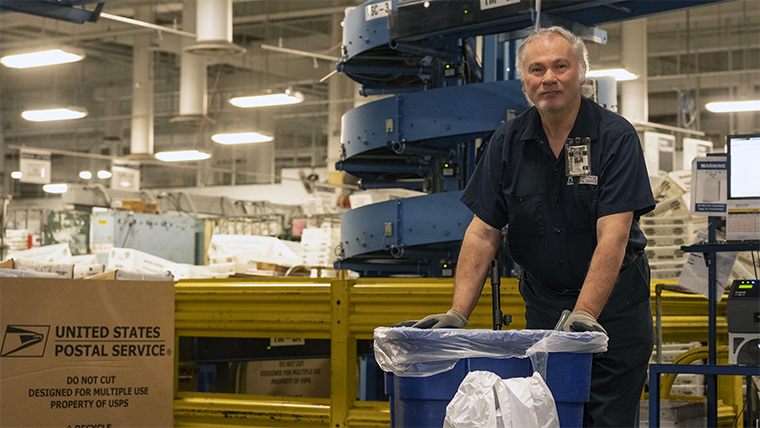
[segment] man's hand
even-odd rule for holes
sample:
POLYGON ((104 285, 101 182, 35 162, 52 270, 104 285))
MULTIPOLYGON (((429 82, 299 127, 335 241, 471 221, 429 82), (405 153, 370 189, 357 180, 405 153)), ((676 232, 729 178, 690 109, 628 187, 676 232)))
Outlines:
POLYGON ((409 327, 425 329, 434 328, 464 328, 467 324, 467 319, 453 308, 446 313, 427 316, 421 320, 407 321, 394 325, 394 327, 409 327))
POLYGON ((562 314, 554 329, 559 331, 574 332, 595 331, 607 334, 606 330, 598 323, 594 317, 585 311, 579 310, 572 312, 565 310, 562 314))

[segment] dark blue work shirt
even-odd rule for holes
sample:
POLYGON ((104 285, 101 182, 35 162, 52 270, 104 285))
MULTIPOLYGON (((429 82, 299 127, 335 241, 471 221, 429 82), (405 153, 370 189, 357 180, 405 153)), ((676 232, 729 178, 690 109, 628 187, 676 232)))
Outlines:
POLYGON ((638 135, 632 125, 620 116, 603 108, 589 99, 583 98, 570 138, 591 137, 591 175, 575 186, 565 172, 565 148, 556 159, 543 129, 538 111, 533 107, 496 130, 460 200, 490 226, 500 229, 508 224, 508 245, 511 257, 538 282, 553 289, 581 289, 596 245, 596 219, 612 214, 633 211, 634 215, 624 261, 624 266, 644 251, 647 242, 638 225, 638 217, 652 210, 655 204, 638 135))

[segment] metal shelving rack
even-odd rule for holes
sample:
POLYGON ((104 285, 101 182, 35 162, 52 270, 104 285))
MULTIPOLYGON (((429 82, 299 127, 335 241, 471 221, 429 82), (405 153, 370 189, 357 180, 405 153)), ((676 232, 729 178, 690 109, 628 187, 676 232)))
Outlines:
POLYGON ((708 270, 708 364, 696 366, 690 365, 662 364, 651 364, 649 371, 649 427, 659 427, 660 399, 659 383, 661 373, 680 373, 703 374, 706 380, 707 414, 707 427, 718 427, 717 394, 717 375, 760 376, 760 366, 717 365, 716 314, 716 287, 717 275, 716 256, 718 252, 756 251, 760 246, 760 240, 740 242, 717 242, 715 233, 717 217, 709 217, 708 242, 682 247, 683 252, 704 254, 708 270))

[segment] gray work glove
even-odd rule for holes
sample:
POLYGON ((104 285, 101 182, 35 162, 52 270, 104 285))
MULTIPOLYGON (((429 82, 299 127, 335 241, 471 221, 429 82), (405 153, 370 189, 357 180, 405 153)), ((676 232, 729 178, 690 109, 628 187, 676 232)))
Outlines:
POLYGON ((586 312, 580 310, 572 312, 568 310, 564 310, 554 329, 559 331, 574 332, 595 331, 607 334, 606 330, 601 326, 593 316, 586 312))
POLYGON ((393 326, 395 327, 409 327, 425 329, 436 328, 462 328, 466 326, 468 321, 465 317, 455 310, 451 309, 446 314, 440 314, 430 315, 418 321, 416 320, 403 322, 393 326))

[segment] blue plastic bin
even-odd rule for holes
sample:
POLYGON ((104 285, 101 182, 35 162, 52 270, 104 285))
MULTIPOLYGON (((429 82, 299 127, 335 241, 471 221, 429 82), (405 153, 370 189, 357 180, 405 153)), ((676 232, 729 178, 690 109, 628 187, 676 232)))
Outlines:
POLYGON ((589 401, 592 359, 593 354, 607 350, 607 335, 599 332, 587 332, 573 333, 548 330, 417 329, 377 327, 374 333, 375 357, 379 365, 386 373, 386 392, 390 397, 391 421, 393 428, 442 427, 445 417, 446 407, 456 394, 459 387, 470 371, 490 371, 502 378, 531 377, 535 371, 541 373, 554 398, 561 428, 582 427, 584 403, 589 401))
MULTIPOLYGON (((390 395, 391 426, 397 428, 442 427, 444 420, 447 406, 456 393, 460 384, 469 372, 481 370, 493 372, 503 378, 528 377, 532 375, 533 369, 529 358, 494 359, 490 358, 466 358, 460 360, 450 371, 426 377, 401 377, 386 372, 386 394, 390 395)), ((559 352, 548 354, 546 382, 555 400, 561 427, 581 427, 583 420, 583 406, 589 399, 592 353, 567 353, 559 352)))

